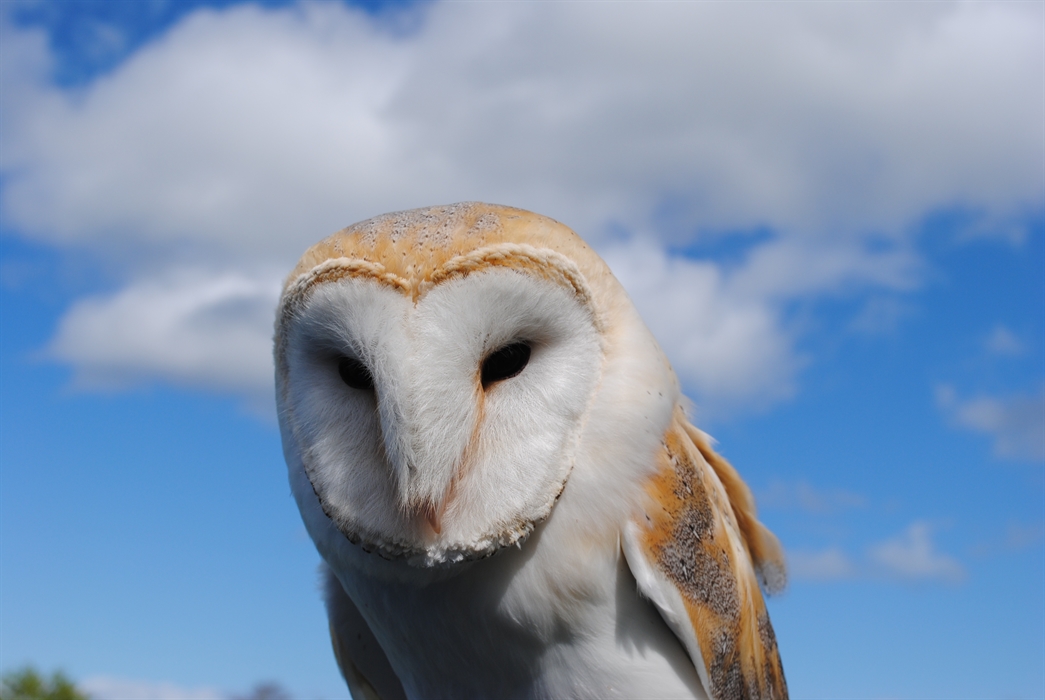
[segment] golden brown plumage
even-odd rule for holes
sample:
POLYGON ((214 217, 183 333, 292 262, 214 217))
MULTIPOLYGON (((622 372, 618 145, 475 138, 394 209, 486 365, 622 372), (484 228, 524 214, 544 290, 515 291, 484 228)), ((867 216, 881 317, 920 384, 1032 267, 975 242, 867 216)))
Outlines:
POLYGON ((643 555, 680 595, 704 665, 702 677, 712 698, 787 698, 787 690, 775 637, 761 593, 755 567, 773 567, 782 577, 783 561, 778 541, 757 521, 752 496, 733 467, 711 449, 704 434, 692 426, 679 408, 674 422, 665 435, 656 473, 647 481, 644 518, 638 521, 643 555))

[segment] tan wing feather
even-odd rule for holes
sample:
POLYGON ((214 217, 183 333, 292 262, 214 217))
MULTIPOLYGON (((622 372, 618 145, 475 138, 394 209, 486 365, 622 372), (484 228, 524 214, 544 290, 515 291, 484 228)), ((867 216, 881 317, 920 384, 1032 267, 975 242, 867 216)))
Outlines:
POLYGON ((683 416, 678 422, 706 462, 711 466, 725 490, 743 541, 753 562, 763 588, 772 595, 783 590, 787 583, 786 568, 782 547, 777 537, 758 521, 754 499, 749 488, 732 465, 711 448, 709 436, 694 426, 683 416))
POLYGON ((625 535, 627 557, 642 591, 655 602, 687 647, 710 697, 719 700, 739 698, 787 698, 787 689, 774 633, 760 588, 756 569, 773 572, 764 578, 782 585, 784 568, 782 552, 776 538, 757 521, 753 498, 734 468, 710 448, 706 436, 689 424, 680 408, 658 455, 658 470, 648 481, 644 516, 637 519, 625 535), (632 562, 639 555, 643 562, 632 562))

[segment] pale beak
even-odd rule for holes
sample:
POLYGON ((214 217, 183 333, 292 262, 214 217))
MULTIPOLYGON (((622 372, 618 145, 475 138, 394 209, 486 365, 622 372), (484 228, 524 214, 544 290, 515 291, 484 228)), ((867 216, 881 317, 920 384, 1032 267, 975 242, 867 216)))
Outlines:
POLYGON ((445 509, 445 501, 438 506, 430 501, 420 506, 417 513, 422 516, 433 532, 437 535, 441 534, 442 528, 442 519, 445 509))

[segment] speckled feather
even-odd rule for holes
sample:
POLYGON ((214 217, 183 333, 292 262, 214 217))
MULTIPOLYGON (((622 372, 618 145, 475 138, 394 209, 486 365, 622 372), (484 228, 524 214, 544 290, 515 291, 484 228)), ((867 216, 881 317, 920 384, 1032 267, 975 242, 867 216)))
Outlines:
POLYGON ((657 458, 658 470, 646 485, 648 497, 639 526, 643 553, 668 583, 678 590, 698 645, 709 694, 714 698, 787 698, 787 689, 776 641, 756 575, 756 569, 773 572, 762 576, 782 588, 784 567, 781 549, 774 536, 757 521, 750 493, 732 466, 712 450, 704 434, 691 426, 679 408, 657 458))
POLYGON ((277 316, 275 351, 278 376, 285 377, 285 339, 282 334, 290 317, 314 287, 348 277, 373 279, 417 300, 435 284, 480 268, 503 267, 551 277, 552 281, 572 288, 596 317, 596 326, 601 325, 596 309, 611 309, 620 303, 620 287, 599 256, 569 228, 552 219, 520 209, 474 202, 466 202, 386 214, 346 227, 308 248, 286 279, 277 316), (556 257, 555 265, 547 265, 549 255, 556 257))
POLYGON ((569 228, 547 217, 510 207, 469 202, 384 215, 347 227, 312 246, 302 257, 286 280, 285 291, 297 280, 326 262, 342 258, 369 263, 374 271, 389 275, 389 281, 396 279, 411 293, 437 281, 439 272, 451 260, 497 244, 518 244, 558 253, 577 265, 585 281, 597 291, 606 287, 607 270, 599 257, 569 228))

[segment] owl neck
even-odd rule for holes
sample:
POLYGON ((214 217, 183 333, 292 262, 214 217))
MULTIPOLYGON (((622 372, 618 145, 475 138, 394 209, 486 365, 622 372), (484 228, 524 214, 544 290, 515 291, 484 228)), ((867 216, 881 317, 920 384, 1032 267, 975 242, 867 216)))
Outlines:
POLYGON ((504 550, 490 559, 474 563, 457 576, 421 586, 360 576, 345 577, 345 588, 366 619, 410 697, 635 697, 651 694, 648 679, 657 679, 656 697, 700 697, 699 682, 680 644, 648 602, 639 598, 634 581, 613 537, 565 567, 561 558, 546 556, 540 528, 523 549, 504 550), (647 679, 647 685, 635 687, 637 677, 647 679), (687 668, 692 678, 677 672, 687 668))

